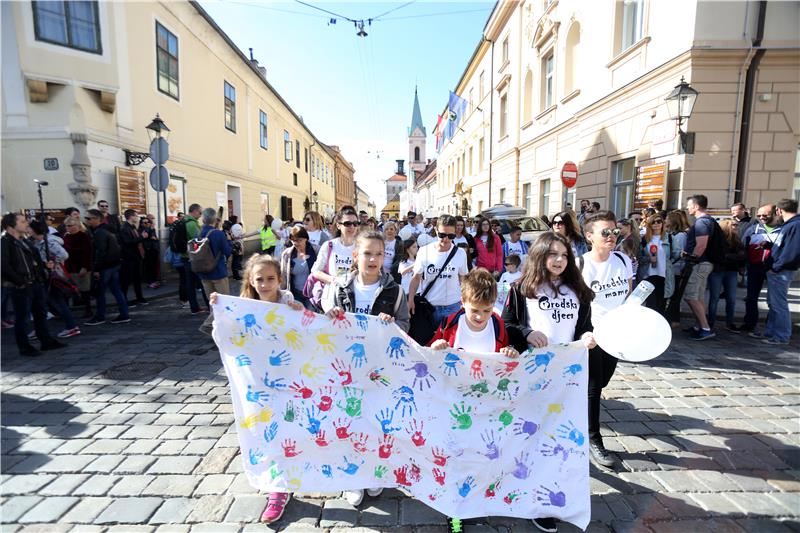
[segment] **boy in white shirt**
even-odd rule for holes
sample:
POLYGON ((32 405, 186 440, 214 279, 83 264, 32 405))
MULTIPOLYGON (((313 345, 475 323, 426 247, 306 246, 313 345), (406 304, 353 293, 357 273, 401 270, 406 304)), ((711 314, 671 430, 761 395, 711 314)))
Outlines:
POLYGON ((501 275, 497 285, 497 297, 494 306, 495 312, 501 314, 512 283, 519 279, 522 275, 519 269, 521 263, 521 259, 519 255, 510 255, 504 259, 505 272, 501 275))

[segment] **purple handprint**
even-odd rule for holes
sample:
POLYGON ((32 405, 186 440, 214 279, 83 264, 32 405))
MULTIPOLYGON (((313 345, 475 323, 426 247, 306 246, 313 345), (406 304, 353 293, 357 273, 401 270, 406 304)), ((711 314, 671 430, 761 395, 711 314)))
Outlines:
POLYGON ((539 427, 535 422, 526 420, 522 420, 514 424, 514 433, 517 435, 525 435, 526 440, 532 436, 538 431, 539 427))
MULTIPOLYGON (((543 506, 565 507, 566 503, 566 496, 564 492, 559 490, 557 493, 541 484, 541 488, 536 490, 537 501, 542 502, 543 506)), ((556 482, 556 489, 561 489, 560 488, 556 482)))
POLYGON ((513 471, 512 470, 512 475, 518 479, 526 479, 531 475, 530 466, 532 466, 528 464, 529 456, 528 452, 521 452, 519 457, 514 459, 515 463, 515 467, 513 471))
POLYGON ((422 391, 424 387, 431 388, 431 380, 435 382, 436 380, 435 376, 431 375, 429 371, 428 366, 426 363, 420 361, 405 369, 407 371, 414 371, 414 379, 412 387, 416 387, 419 383, 419 390, 422 391))
POLYGON ((498 459, 500 455, 500 451, 497 445, 494 432, 493 430, 485 430, 481 435, 482 439, 486 446, 486 452, 482 454, 485 455, 488 459, 493 460, 498 459))

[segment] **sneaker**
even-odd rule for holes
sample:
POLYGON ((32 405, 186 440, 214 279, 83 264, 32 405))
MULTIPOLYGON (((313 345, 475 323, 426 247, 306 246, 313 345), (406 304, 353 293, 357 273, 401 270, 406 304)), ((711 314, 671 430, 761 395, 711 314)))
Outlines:
POLYGON ((557 524, 555 519, 550 517, 546 517, 544 518, 536 518, 532 519, 533 525, 541 531, 552 533, 556 533, 558 529, 557 524))
POLYGON ((377 497, 382 493, 383 489, 384 488, 367 488, 366 491, 367 495, 371 497, 377 497))
POLYGON ((53 339, 48 342, 43 342, 41 346, 41 351, 46 351, 63 348, 67 347, 67 344, 65 344, 53 339))
POLYGON ((1 322, 0 323, 2 325, 2 329, 9 329, 14 327, 14 322, 10 320, 5 320, 1 322))
POLYGON ((35 331, 32 331, 28 333, 27 337, 29 341, 33 341, 38 340, 38 338, 35 331))
POLYGON ((458 518, 447 518, 448 526, 448 533, 463 533, 464 530, 462 520, 458 518))
POLYGON ((738 334, 742 332, 741 328, 740 327, 733 324, 725 325, 725 329, 730 332, 738 334))
POLYGON ((765 338, 761 340, 763 343, 773 345, 788 345, 790 341, 783 341, 773 338, 765 338))
POLYGON ((204 307, 200 307, 202 308, 199 308, 195 311, 191 311, 192 316, 193 315, 196 315, 206 313, 209 311, 208 308, 204 307))
POLYGON ((683 332, 691 334, 698 332, 700 328, 699 328, 696 326, 692 326, 688 327, 682 329, 683 332))
POLYGON ((138 299, 134 301, 134 304, 140 306, 144 306, 149 304, 149 301, 145 300, 147 299, 141 298, 143 299, 138 299))
POLYGON ((614 459, 608 452, 601 441, 590 440, 590 455, 592 460, 597 464, 604 467, 609 468, 613 467, 615 463, 614 459))
POLYGON ((137 307, 137 305, 136 301, 131 301, 127 302, 128 309, 132 309, 137 307))
POLYGON ((85 327, 86 326, 95 326, 107 323, 105 319, 96 318, 96 317, 84 322, 85 327))
POLYGON ((131 320, 129 316, 123 317, 121 315, 110 321, 113 324, 117 324, 130 322, 131 320))
POLYGON ((346 501, 354 507, 356 507, 362 503, 364 496, 364 490, 349 490, 347 491, 343 491, 343 495, 346 501))
POLYGON ((281 518, 291 497, 289 493, 278 492, 268 493, 267 505, 261 516, 261 521, 267 523, 275 522, 281 518))
POLYGON ((33 346, 29 346, 24 348, 20 349, 20 354, 24 356, 30 357, 37 356, 41 355, 41 352, 33 346))
POLYGON ((707 330, 701 329, 694 334, 690 335, 690 339, 693 340, 701 341, 713 338, 717 335, 711 330, 707 330))
POLYGON ((748 335, 749 337, 758 339, 762 339, 764 338, 764 334, 762 332, 756 331, 755 330, 748 333, 748 335))
POLYGON ((65 329, 59 333, 57 335, 58 338, 67 338, 76 336, 81 334, 82 333, 78 327, 74 327, 76 328, 69 329, 65 329))

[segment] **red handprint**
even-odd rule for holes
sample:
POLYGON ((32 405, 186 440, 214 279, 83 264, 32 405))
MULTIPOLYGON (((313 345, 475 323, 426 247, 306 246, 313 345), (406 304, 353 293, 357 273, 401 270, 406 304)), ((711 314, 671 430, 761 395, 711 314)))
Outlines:
POLYGON ((494 498, 496 495, 496 490, 500 490, 500 480, 490 484, 485 491, 485 497, 488 498, 494 498))
POLYGON ((410 487, 412 483, 408 481, 407 476, 408 466, 403 466, 400 468, 398 468, 393 471, 396 479, 396 483, 403 486, 410 487))
POLYGON ((391 456, 393 445, 395 440, 393 436, 388 434, 384 434, 383 439, 379 446, 378 453, 380 458, 385 459, 389 458, 391 456))
POLYGON ((295 451, 296 446, 296 442, 292 439, 286 439, 282 444, 282 449, 283 447, 285 457, 289 458, 294 457, 302 453, 302 451, 295 451))
POLYGON ((439 448, 432 448, 432 453, 435 464, 439 466, 445 466, 447 461, 450 456, 444 455, 444 451, 439 448))
POLYGON ((302 380, 299 384, 294 381, 290 387, 290 390, 294 391, 297 398, 307 399, 313 396, 313 391, 305 385, 305 384, 302 380))
POLYGON ((420 482, 422 474, 421 470, 419 466, 412 462, 408 477, 411 481, 416 482, 420 482))
POLYGON ((519 363, 518 361, 513 361, 511 362, 506 362, 502 363, 500 367, 495 370, 496 377, 507 377, 518 367, 519 363))
POLYGON ((434 479, 439 485, 444 486, 445 482, 446 474, 446 472, 444 472, 438 468, 434 468, 432 471, 434 478, 434 479))
POLYGON ((426 442, 426 440, 422 434, 422 431, 424 427, 423 421, 418 424, 416 419, 412 419, 407 428, 406 427, 406 431, 411 435, 411 439, 415 446, 419 447, 423 446, 426 442))
POLYGON ((348 430, 352 421, 346 421, 342 419, 339 419, 334 422, 334 426, 337 437, 342 440, 348 439, 351 435, 348 430))
POLYGON ((470 374, 474 379, 478 380, 484 378, 484 373, 482 367, 482 361, 476 358, 471 365, 470 374))
POLYGON ((337 372, 339 376, 343 378, 341 385, 346 386, 352 383, 351 367, 349 364, 345 364, 342 360, 337 358, 331 365, 333 369, 337 372))
POLYGON ((341 328, 347 328, 351 326, 351 322, 348 320, 344 311, 343 311, 333 319, 334 326, 341 328))
POLYGON ((366 444, 368 440, 368 435, 362 432, 357 435, 355 433, 351 434, 352 441, 353 447, 357 453, 364 453, 368 451, 366 444))
POLYGON ((303 310, 303 316, 301 322, 304 327, 308 327, 312 323, 313 323, 317 316, 317 314, 309 310, 303 310))
POLYGON ((329 386, 320 388, 320 399, 317 406, 320 411, 329 411, 332 406, 332 399, 331 394, 333 393, 333 389, 329 386))
POLYGON ((318 446, 323 447, 328 446, 329 442, 326 438, 325 430, 321 430, 316 436, 315 441, 318 446))

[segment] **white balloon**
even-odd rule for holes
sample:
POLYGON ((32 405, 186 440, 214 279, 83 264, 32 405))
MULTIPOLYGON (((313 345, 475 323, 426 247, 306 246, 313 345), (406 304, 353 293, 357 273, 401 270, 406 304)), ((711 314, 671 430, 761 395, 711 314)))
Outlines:
POLYGON ((605 314, 596 321, 594 331, 594 337, 600 347, 612 356, 625 361, 634 362, 646 361, 657 357, 666 351, 671 342, 672 332, 670 325, 659 313, 651 309, 638 305, 622 305, 605 314))

